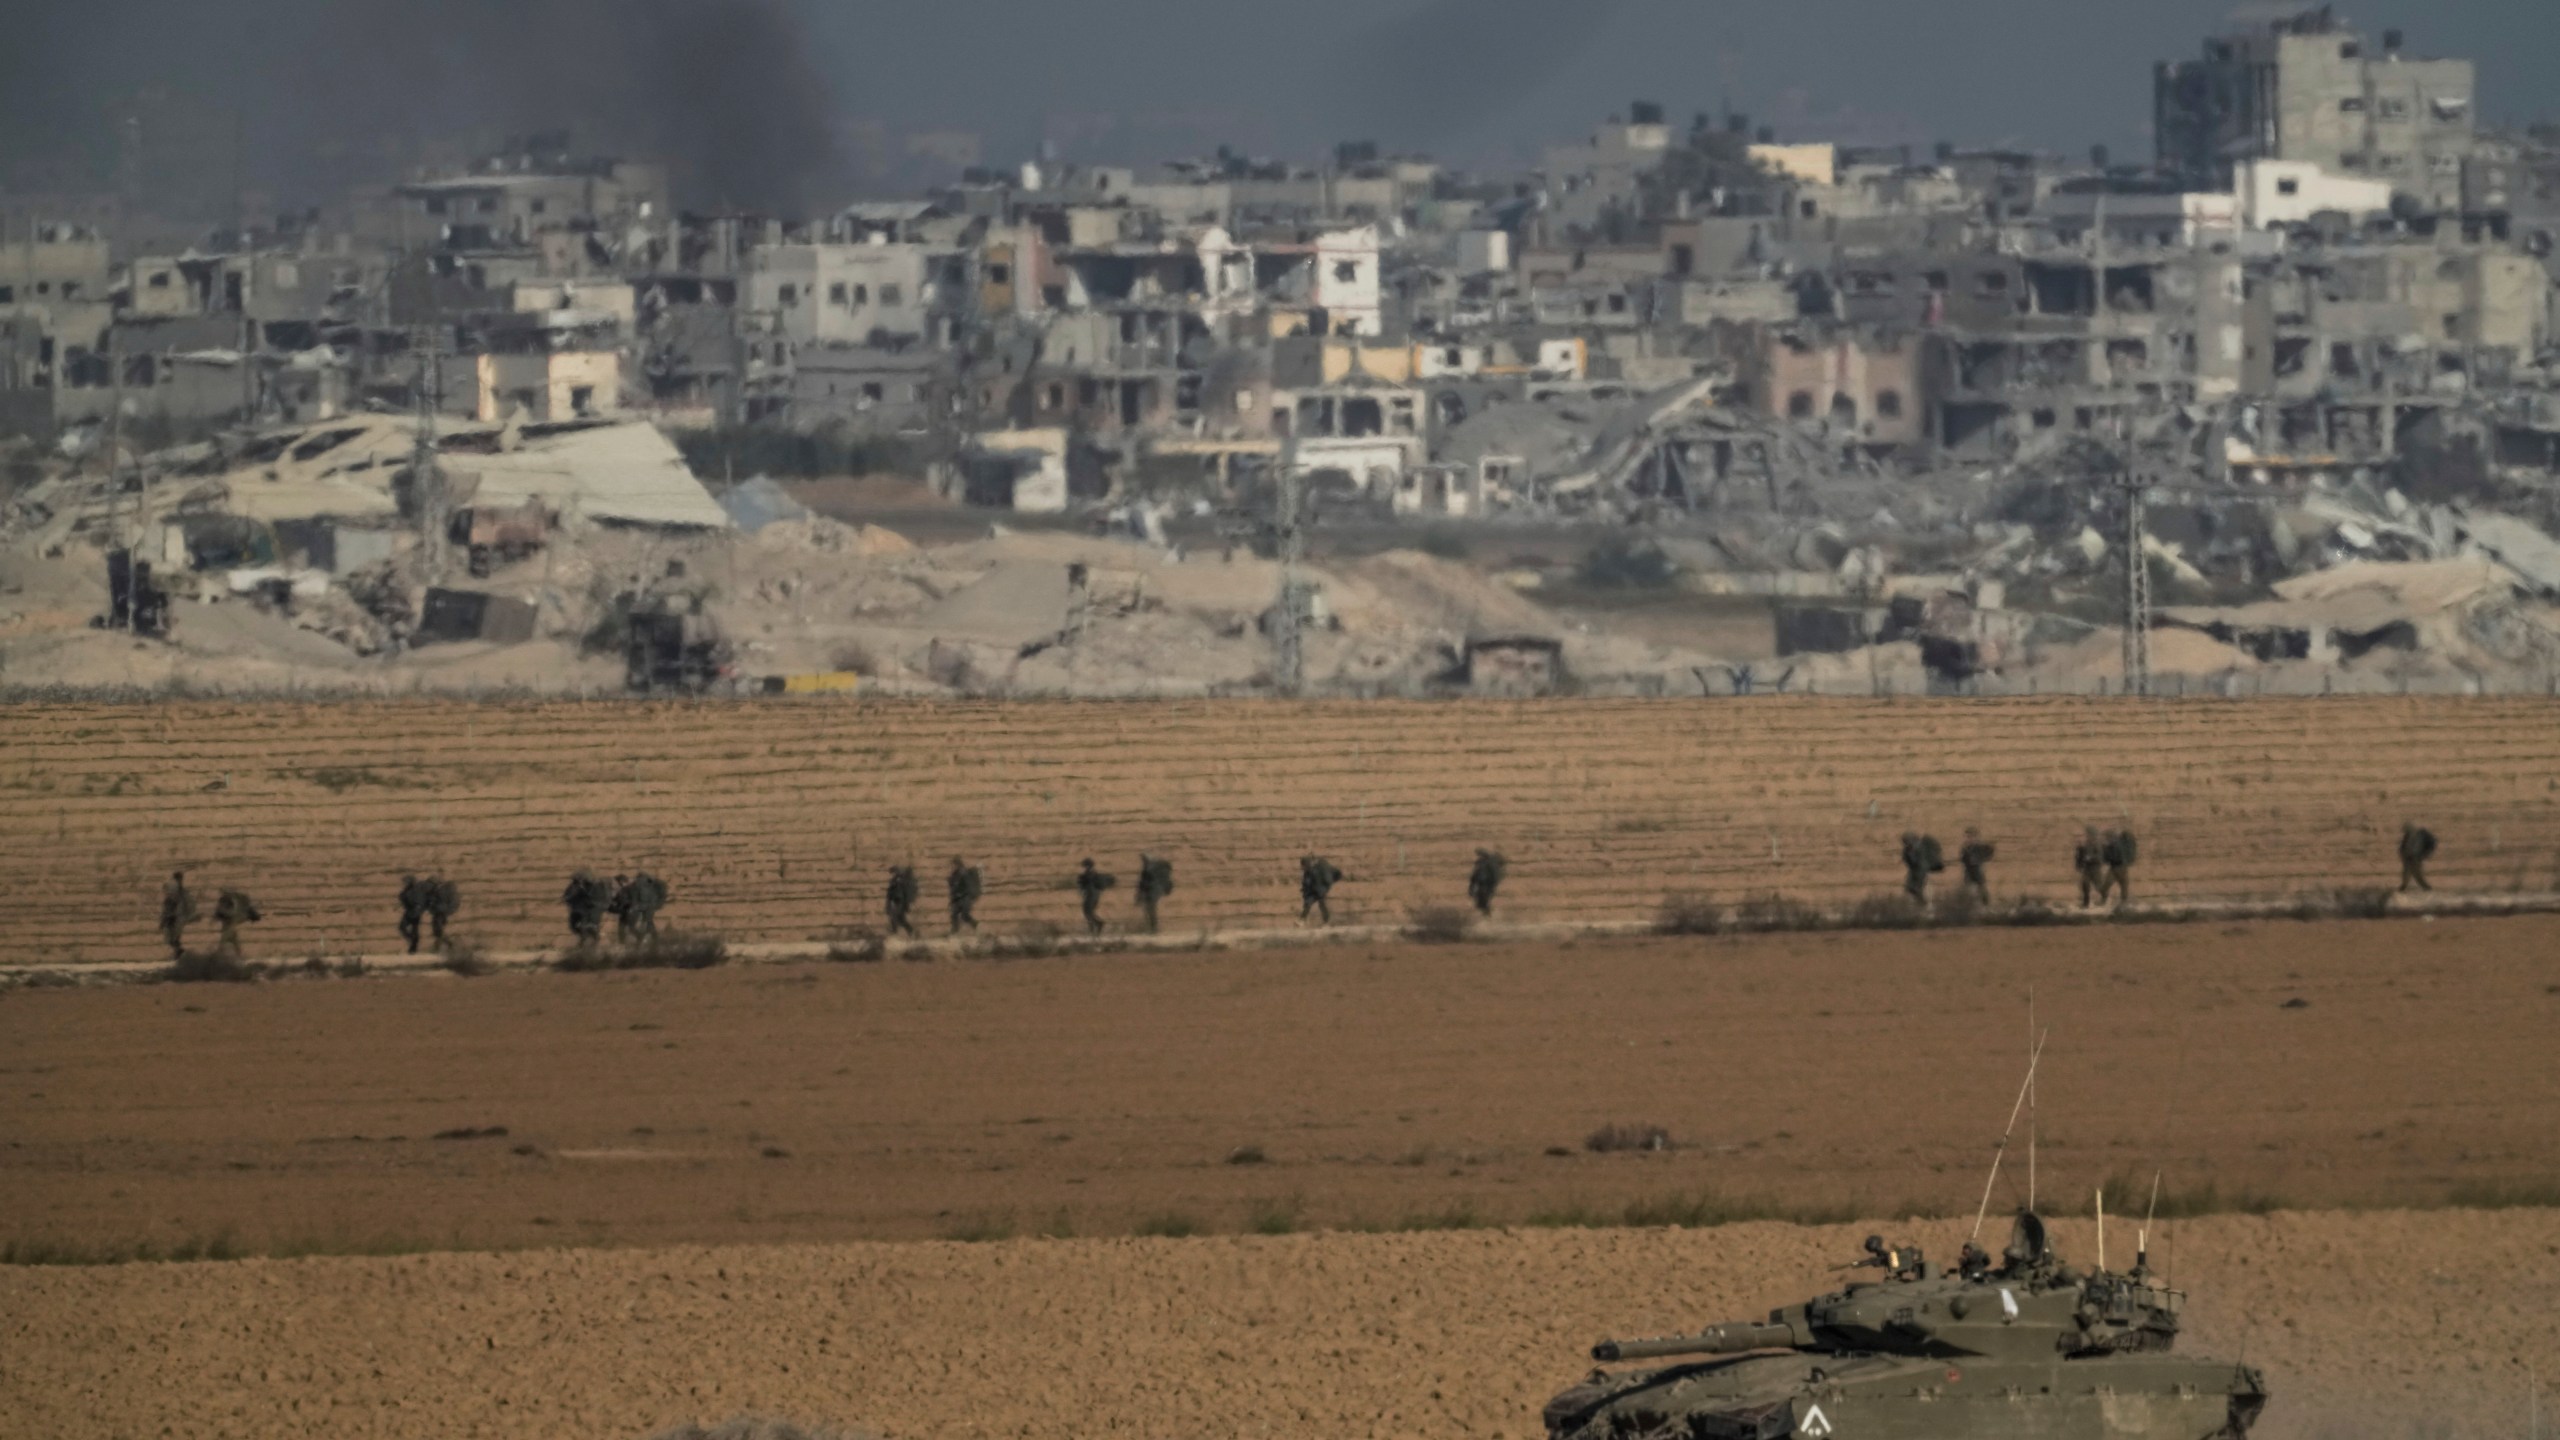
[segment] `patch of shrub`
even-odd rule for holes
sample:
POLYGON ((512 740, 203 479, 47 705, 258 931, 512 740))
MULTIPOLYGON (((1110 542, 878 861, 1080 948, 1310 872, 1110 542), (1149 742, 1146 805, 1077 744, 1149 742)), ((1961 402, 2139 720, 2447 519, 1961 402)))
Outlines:
POLYGON ((1048 920, 1034 919, 1023 923, 1013 934, 997 939, 993 952, 1001 956, 1024 958, 1050 958, 1062 953, 1065 947, 1065 932, 1059 924, 1048 920))
POLYGON ((806 1427, 790 1422, 755 1416, 741 1416, 709 1428, 690 1422, 658 1433, 650 1440, 878 1440, 872 1433, 821 1427, 806 1427))
POLYGON ((263 978, 266 967, 244 959, 236 954, 216 949, 209 951, 183 953, 176 959, 165 973, 168 980, 183 983, 247 983, 263 978))
POLYGON ((1588 1134, 1583 1148, 1594 1153, 1611 1153, 1625 1151, 1667 1151, 1673 1148, 1673 1142, 1667 1128, 1657 1125, 1643 1124, 1609 1123, 1588 1134))
POLYGON ((833 963, 876 963, 885 960, 887 948, 885 937, 876 932, 865 930, 856 930, 841 935, 829 942, 827 957, 833 963))
POLYGON ((1931 913, 1901 891, 1870 894, 1853 906, 1845 918, 1849 927, 1864 930, 1899 930, 1921 928, 1929 923, 1931 913))
POLYGON ((1395 1227, 1399 1232, 1415 1232, 1469 1230, 1483 1228, 1487 1223, 1469 1203, 1460 1200, 1440 1210, 1414 1213, 1401 1218, 1395 1227))
POLYGON ((555 969, 576 972, 666 968, 705 969, 725 964, 729 959, 724 940, 718 935, 668 931, 631 946, 582 945, 565 953, 555 963, 555 969))
POLYGON ((440 960, 442 967, 451 973, 468 978, 478 978, 494 973, 497 967, 484 953, 475 940, 463 937, 448 936, 440 960))
POLYGON ((1455 943, 1463 941, 1472 930, 1477 917, 1474 911, 1460 906, 1431 906, 1409 909, 1405 935, 1407 939, 1421 943, 1455 943))
POLYGON ((2020 897, 1994 912, 1992 918, 1999 924, 2021 927, 2036 927, 2066 923, 2066 914, 2050 903, 2038 897, 2020 897))
POLYGON ((1267 1154, 1259 1144, 1247 1144, 1231 1151, 1226 1158, 1226 1163, 1230 1165, 1259 1165, 1267 1163, 1267 1154))
POLYGON ((1664 896, 1654 921, 1656 933, 1666 935, 1715 935, 1723 932, 1728 922, 1724 908, 1703 894, 1691 892, 1678 892, 1664 896))
POLYGON ((1252 1234, 1271 1236, 1293 1234, 1300 1228, 1302 1223, 1302 1207, 1296 1200, 1259 1202, 1254 1208, 1248 1220, 1248 1228, 1252 1234))
POLYGON ((998 1212, 989 1212, 956 1218, 942 1233, 942 1238, 963 1243, 985 1243, 1010 1239, 1016 1232, 1011 1215, 998 1212))
POLYGON ((1733 917, 1734 928, 1751 933, 1764 933, 1821 929, 1826 921, 1818 910, 1790 896, 1774 892, 1763 892, 1747 898, 1736 907, 1733 917))
POLYGON ((1190 1238, 1202 1233, 1203 1227, 1192 1217, 1176 1212, 1152 1217, 1140 1223, 1134 1232, 1138 1236, 1156 1238, 1190 1238))

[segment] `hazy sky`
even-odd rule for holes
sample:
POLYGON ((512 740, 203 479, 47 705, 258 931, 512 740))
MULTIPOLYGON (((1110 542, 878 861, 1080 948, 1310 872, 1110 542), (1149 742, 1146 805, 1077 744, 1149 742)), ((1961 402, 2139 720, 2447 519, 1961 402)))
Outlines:
MULTIPOLYGON (((1128 139, 1194 129, 1306 153, 1345 136, 1481 156, 1520 150, 1581 129, 1634 98, 1659 99, 1678 117, 1729 103, 1798 136, 2039 143, 2076 150, 2096 141, 2147 155, 2151 63, 2190 55, 2232 13, 2232 0, 1798 0, 1745 6, 1697 0, 1100 0, 1035 5, 993 0, 884 5, 850 0, 802 0, 848 111, 900 125, 979 128, 997 159, 1050 129, 1080 147, 1110 153, 1128 139), (1118 137, 1092 138, 1104 116, 1115 118, 1118 137)), ((2482 111, 2492 119, 2560 113, 2560 0, 2396 0, 2340 9, 2370 31, 2403 27, 2413 51, 2473 55, 2482 62, 2482 111)))
MULTIPOLYGON (((1068 159, 1125 162, 1201 153, 1219 143, 1309 160, 1346 138, 1471 162, 1526 160, 1639 98, 1662 102, 1677 120, 1730 105, 1794 138, 2025 145, 2072 153, 2102 141, 2123 158, 2146 158, 2152 63, 2191 55, 2230 12, 2231 0, 1792 0, 1743 7, 1700 0, 576 0, 0 0, 0 182, 75 187, 112 174, 122 116, 151 114, 159 184, 233 194, 232 181, 301 204, 463 142, 571 125, 584 145, 668 157, 689 199, 779 209, 841 201, 854 175, 902 161, 917 132, 974 132, 989 163, 1009 164, 1053 140, 1068 159)), ((2560 0, 2381 0, 2349 13, 2370 31, 2398 25, 2418 53, 2469 54, 2482 62, 2481 114, 2492 122, 2560 114, 2560 0)))

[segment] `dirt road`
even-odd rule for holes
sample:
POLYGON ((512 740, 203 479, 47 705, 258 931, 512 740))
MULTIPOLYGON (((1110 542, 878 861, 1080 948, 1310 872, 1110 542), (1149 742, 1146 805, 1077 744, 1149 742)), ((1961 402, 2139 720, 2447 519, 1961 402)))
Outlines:
MULTIPOLYGON (((705 1243, 1566 1219, 1593 1222, 1758 1197, 1785 1211, 1969 1213, 2022 1071, 2029 997, 2052 1036, 2040 1091, 2039 1181, 2054 1195, 2166 1173, 2171 1190, 2322 1205, 2428 1203, 2484 1187, 2560 1182, 2560 916, 2488 919, 1829 934, 1527 946, 1424 946, 958 962, 20 991, 0 995, 0 1092, 7 1095, 0 1239, 105 1248, 229 1239, 246 1249, 705 1243), (1665 1153, 1590 1153, 1585 1138, 1610 1122, 1664 1126, 1677 1147, 1665 1153)), ((2012 1167, 1997 1202, 2023 1194, 2024 1167, 2012 1167)))
MULTIPOLYGON (((1864 1228, 1753 1225, 1702 1231, 1494 1232, 589 1252, 0 1271, 0 1409, 14 1433, 52 1437, 555 1437, 559 1440, 636 1440, 671 1422, 751 1411, 876 1428, 896 1437, 1335 1436, 1536 1436, 1538 1404, 1586 1371, 1585 1348, 1603 1334, 1652 1333, 1752 1315, 1833 1286, 1864 1228)), ((2193 1292, 2182 1351, 2245 1359, 2265 1372, 2275 1399, 2255 1435, 2270 1440, 2516 1437, 2526 1430, 2528 1364, 2548 1375, 2560 1342, 2560 1210, 2208 1218, 2175 1228, 2173 1280, 2193 1292)), ((1944 1255, 1964 1237, 1961 1223, 1889 1228, 1944 1255)), ((2065 1259, 2089 1258, 2085 1223, 2057 1230, 2065 1259)))

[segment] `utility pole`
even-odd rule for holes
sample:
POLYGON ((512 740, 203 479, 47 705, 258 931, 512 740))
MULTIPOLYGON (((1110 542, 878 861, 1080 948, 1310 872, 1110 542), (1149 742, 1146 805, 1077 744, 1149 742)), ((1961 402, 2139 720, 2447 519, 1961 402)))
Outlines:
POLYGON ((1303 629, 1309 607, 1307 591, 1300 569, 1304 554, 1304 495, 1301 475, 1294 413, 1280 454, 1276 490, 1276 549, 1282 572, 1274 634, 1274 677, 1277 690, 1292 697, 1303 694, 1303 629))
POLYGON ((2127 572, 2122 660, 2123 692, 2127 695, 2148 695, 2150 688, 2150 657, 2148 639, 2152 606, 2152 596, 2146 549, 2146 502, 2147 478, 2130 466, 2119 472, 2116 482, 2123 499, 2127 572))

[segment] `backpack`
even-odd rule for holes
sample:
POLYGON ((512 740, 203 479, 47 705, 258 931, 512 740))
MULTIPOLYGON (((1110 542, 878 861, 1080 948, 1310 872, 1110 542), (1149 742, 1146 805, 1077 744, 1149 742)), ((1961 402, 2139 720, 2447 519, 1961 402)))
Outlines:
POLYGON ((1151 877, 1153 891, 1160 896, 1170 896, 1174 891, 1173 868, 1169 861, 1160 860, 1155 863, 1151 877))
POLYGON ((2418 855, 2421 860, 2434 857, 2437 847, 2437 840, 2430 829, 2421 828, 2415 833, 2418 844, 2418 855))
POLYGON ((1921 842, 1921 857, 1926 869, 1932 873, 1944 870, 1943 854, 1938 840, 1933 836, 1924 836, 1921 842))

